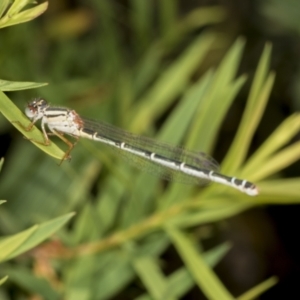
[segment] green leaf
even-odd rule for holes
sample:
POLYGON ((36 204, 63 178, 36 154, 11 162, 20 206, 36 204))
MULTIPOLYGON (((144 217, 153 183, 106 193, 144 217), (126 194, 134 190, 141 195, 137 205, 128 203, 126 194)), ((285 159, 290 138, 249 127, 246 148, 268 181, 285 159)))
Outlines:
POLYGON ((204 293, 208 299, 214 300, 233 300, 234 298, 228 291, 223 284, 212 270, 208 266, 204 260, 199 252, 188 238, 184 233, 174 227, 166 226, 166 231, 172 240, 174 245, 185 264, 191 273, 195 281, 199 287, 204 293))
POLYGON ((222 122, 234 99, 234 97, 245 81, 245 77, 242 77, 235 81, 235 79, 239 64, 241 59, 244 46, 244 39, 238 39, 228 52, 221 63, 217 70, 216 70, 211 84, 203 97, 202 104, 199 108, 194 119, 194 122, 191 127, 187 145, 190 148, 195 148, 200 149, 205 152, 211 152, 216 137, 222 122), (214 122, 211 121, 213 116, 214 122))
POLYGON ((26 6, 30 4, 36 3, 36 1, 34 0, 14 0, 13 3, 9 9, 7 14, 10 16, 12 16, 20 12, 26 6))
POLYGON ((20 82, 1 80, 0 78, 0 90, 4 92, 7 91, 15 91, 29 89, 41 87, 47 85, 48 85, 48 83, 44 83, 28 82, 20 82))
MULTIPOLYGON (((236 203, 228 202, 223 198, 218 198, 215 196, 210 200, 209 195, 205 198, 207 202, 212 201, 216 206, 215 208, 211 208, 208 204, 208 207, 200 207, 200 209, 194 209, 192 213, 182 213, 169 221, 169 223, 179 228, 188 228, 202 224, 207 224, 207 223, 220 221, 238 214, 254 206, 254 203, 245 201, 236 203)), ((245 199, 249 198, 245 194, 245 199)), ((202 196, 199 198, 203 200, 202 196)))
MULTIPOLYGON (((134 265, 135 269, 139 275, 153 299, 162 299, 163 292, 166 288, 167 284, 167 280, 158 265, 158 261, 156 259, 149 257, 141 257, 134 260, 134 265)), ((178 299, 174 297, 167 298, 171 300, 173 299, 178 299)))
POLYGON ((37 225, 34 226, 24 231, 14 235, 7 237, 1 238, 0 243, 0 261, 2 261, 7 260, 10 255, 15 251, 33 234, 38 227, 37 225))
POLYGON ((254 133, 259 123, 262 116, 271 92, 275 77, 274 73, 267 74, 271 53, 271 48, 269 44, 265 48, 260 60, 254 79, 241 122, 234 140, 222 164, 222 171, 226 173, 232 173, 239 169, 245 158, 254 133))
MULTIPOLYGON (((149 298, 181 299, 196 284, 206 292, 207 298, 224 299, 223 294, 231 298, 210 269, 225 256, 226 251, 208 257, 199 247, 199 231, 189 230, 189 236, 179 230, 197 227, 202 224, 221 221, 258 205, 300 203, 300 178, 282 179, 275 172, 297 159, 298 146, 289 143, 297 133, 296 118, 291 118, 280 133, 276 133, 245 163, 251 141, 266 105, 275 76, 269 70, 271 47, 267 46, 260 61, 241 122, 242 127, 236 137, 232 149, 222 165, 226 175, 246 174, 246 178, 265 178, 258 185, 262 193, 255 199, 214 183, 207 188, 169 183, 136 172, 99 144, 91 141, 80 141, 71 164, 64 164, 59 169, 53 161, 17 135, 18 143, 12 143, 6 163, 5 176, 0 181, 0 190, 10 201, 0 208, 1 229, 9 233, 24 229, 31 220, 46 220, 74 209, 81 211, 71 227, 60 231, 59 238, 79 256, 74 259, 51 261, 50 270, 58 273, 59 285, 35 275, 35 271, 27 259, 17 259, 11 268, 8 262, 3 264, 1 276, 7 275, 30 296, 37 294, 46 299, 107 299, 116 296, 128 298, 126 286, 136 278, 142 282, 149 298), (171 274, 164 275, 166 261, 161 261, 161 254, 172 244, 176 245, 183 265, 171 274), (165 223, 179 232, 171 241, 164 229, 165 223), (128 246, 133 244, 137 255, 128 252, 128 246), (271 180, 266 177, 271 175, 279 179, 271 180), (12 272, 7 272, 8 265, 12 272)), ((226 15, 220 6, 194 10, 187 15, 176 15, 177 3, 171 0, 156 7, 152 2, 134 0, 131 18, 126 18, 116 25, 115 20, 119 20, 119 10, 114 9, 114 1, 92 1, 94 16, 101 16, 101 22, 92 28, 97 37, 77 40, 83 32, 76 31, 77 35, 65 43, 61 41, 54 51, 48 51, 47 29, 54 22, 64 24, 51 19, 47 23, 18 27, 3 31, 3 72, 18 71, 28 76, 48 76, 58 83, 43 90, 44 95, 59 106, 68 104, 90 116, 121 124, 137 133, 146 132, 156 138, 198 150, 211 151, 216 143, 225 116, 236 115, 236 111, 230 111, 231 105, 247 79, 246 75, 238 76, 244 47, 243 39, 237 40, 227 53, 223 53, 231 42, 226 35, 219 36, 212 27, 202 30, 200 26, 218 22, 226 15), (161 11, 169 20, 162 20, 163 38, 152 43, 149 33, 154 29, 153 16, 161 7, 167 11, 161 11), (123 47, 123 33, 118 31, 125 19, 129 25, 137 38, 130 36, 130 47, 123 47), (86 80, 70 78, 82 73, 86 80), (34 51, 39 52, 41 45, 47 47, 37 57, 34 51), (135 59, 128 60, 128 48, 135 59), (145 55, 146 60, 141 61, 141 55, 145 55)), ((36 227, 21 240, 6 241, 14 256, 40 240, 36 236, 39 229, 36 227)), ((7 13, 6 5, 13 4, 9 13, 18 19, 32 1, 21 0, 8 2, 0 0, 0 11, 7 13)), ((24 115, 3 103, 0 95, 0 108, 7 115, 13 111, 12 120, 26 125, 30 122, 24 115)), ((34 84, 4 82, 2 88, 9 91, 38 86, 34 84)), ((34 140, 43 141, 42 135, 35 128, 30 134, 35 134, 34 140)), ((52 145, 42 150, 53 152, 52 145)), ((70 20, 78 20, 72 11, 70 20)), ((89 30, 91 18, 84 26, 89 30)), ((21 92, 13 97, 22 97, 21 92)))
MULTIPOLYGON (((140 265, 136 270, 139 276, 143 282, 147 289, 151 295, 142 295, 135 300, 146 300, 155 299, 154 295, 156 294, 158 299, 167 299, 176 298, 180 299, 194 286, 194 282, 193 278, 185 266, 178 269, 166 278, 162 278, 162 281, 157 284, 162 285, 165 287, 159 291, 156 290, 155 280, 148 274, 147 269, 147 260, 146 262, 146 266, 140 265), (153 293, 150 291, 153 290, 153 293)), ((207 264, 212 267, 216 265, 227 253, 229 251, 230 247, 228 243, 224 243, 208 251, 203 254, 204 259, 207 264)), ((150 261, 150 268, 151 270, 154 263, 153 270, 155 273, 155 269, 159 268, 159 261, 154 261, 154 257, 149 257, 150 261)), ((158 270, 158 277, 161 277, 162 272, 158 270)), ((136 266, 134 262, 135 268, 136 266)))
POLYGON ((260 180, 274 174, 290 165, 295 162, 299 160, 300 156, 300 142, 296 142, 290 146, 285 148, 268 159, 264 161, 264 162, 260 167, 258 170, 252 172, 251 175, 255 180, 260 180))
POLYGON ((50 236, 55 232, 67 222, 68 222, 70 218, 74 216, 74 213, 70 213, 63 216, 54 219, 44 223, 40 225, 36 225, 24 231, 9 237, 2 238, 0 241, 0 261, 7 260, 19 255, 22 253, 27 251, 37 245, 50 236))
POLYGON ((46 278, 43 278, 34 274, 29 269, 24 267, 19 264, 15 266, 11 267, 4 268, 4 270, 8 275, 11 281, 22 287, 33 294, 38 295, 44 299, 58 300, 61 299, 61 295, 59 293, 51 284, 46 278))
POLYGON ((278 283, 278 279, 276 277, 272 277, 268 279, 254 287, 249 290, 242 295, 237 298, 239 300, 247 300, 258 299, 260 295, 261 295, 272 287, 278 283))
POLYGON ((3 0, 1 1, 0 2, 0 20, 1 18, 1 17, 3 14, 7 9, 10 2, 10 0, 3 0))
POLYGON ((4 158, 1 158, 0 161, 0 172, 1 172, 4 162, 4 158))
POLYGON ((53 142, 48 146, 41 144, 44 140, 43 134, 34 126, 31 131, 27 131, 16 122, 20 122, 25 128, 27 126, 31 123, 28 119, 10 100, 3 92, 0 92, 0 112, 29 140, 33 143, 39 148, 48 154, 56 158, 61 159, 64 157, 64 152, 56 146, 53 142), (40 142, 34 142, 38 140, 40 142))
POLYGON ((8 276, 6 276, 1 279, 0 280, 0 285, 2 285, 8 278, 8 276))
POLYGON ((209 34, 205 34, 197 38, 174 63, 167 68, 161 75, 147 93, 140 101, 132 113, 132 121, 131 128, 139 131, 137 132, 141 132, 146 128, 154 121, 154 119, 161 115, 164 111, 185 89, 192 75, 197 69, 201 61, 202 61, 209 50, 209 47, 213 41, 215 35, 209 34))
POLYGON ((244 174, 256 172, 261 166, 265 164, 266 160, 270 159, 274 154, 286 144, 299 132, 300 128, 300 114, 293 114, 282 122, 278 127, 267 139, 263 144, 252 156, 248 161, 247 164, 243 170, 244 174))
POLYGON ((272 180, 264 181, 260 183, 259 188, 263 191, 263 196, 261 197, 260 204, 284 204, 299 203, 299 189, 300 177, 294 177, 296 178, 291 178, 272 180))
POLYGON ((15 5, 12 5, 11 9, 10 9, 12 14, 9 12, 3 16, 0 20, 0 28, 2 28, 22 23, 27 22, 37 17, 42 14, 46 10, 48 6, 48 2, 45 2, 34 7, 21 12, 18 11, 23 8, 24 4, 26 5, 29 2, 25 0, 25 1, 22 0, 18 1, 19 0, 15 1, 15 5))

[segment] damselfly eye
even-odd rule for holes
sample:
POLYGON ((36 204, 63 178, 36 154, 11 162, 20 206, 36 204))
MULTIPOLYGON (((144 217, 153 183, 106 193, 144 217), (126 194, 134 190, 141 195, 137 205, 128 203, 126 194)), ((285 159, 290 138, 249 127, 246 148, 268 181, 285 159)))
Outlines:
POLYGON ((29 103, 27 107, 29 108, 27 109, 30 109, 32 111, 36 111, 37 110, 37 106, 36 103, 32 102, 30 103, 29 103))
POLYGON ((32 118, 30 119, 34 118, 42 112, 48 106, 47 102, 43 99, 39 99, 41 98, 37 99, 36 99, 28 103, 28 104, 25 110, 25 115, 26 113, 27 117, 32 118))

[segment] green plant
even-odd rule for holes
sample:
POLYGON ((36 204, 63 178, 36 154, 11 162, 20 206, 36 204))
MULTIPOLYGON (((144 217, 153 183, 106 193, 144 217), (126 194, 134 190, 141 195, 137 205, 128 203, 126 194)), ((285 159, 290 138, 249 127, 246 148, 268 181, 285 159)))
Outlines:
MULTIPOLYGON (((60 231, 56 236, 62 244, 54 254, 48 250, 47 244, 41 247, 45 259, 41 262, 35 251, 31 253, 31 258, 37 265, 46 264, 52 272, 44 274, 26 267, 26 260, 14 266, 6 264, 3 270, 15 282, 31 293, 50 299, 107 299, 117 293, 137 276, 143 282, 144 294, 137 299, 179 299, 197 284, 209 299, 234 299, 211 269, 221 260, 230 248, 229 244, 222 244, 207 252, 202 251, 199 240, 192 230, 194 226, 223 220, 253 207, 273 203, 281 204, 298 203, 300 194, 299 186, 300 178, 286 179, 278 177, 278 172, 298 160, 300 155, 299 142, 289 143, 299 130, 300 117, 297 113, 286 119, 254 154, 247 158, 250 144, 266 106, 276 75, 268 70, 272 46, 266 45, 256 71, 241 122, 231 146, 221 166, 222 173, 252 180, 260 189, 260 196, 253 198, 215 184, 202 188, 171 183, 167 185, 160 180, 133 169, 106 148, 88 141, 80 141, 72 153, 73 157, 71 163, 64 163, 58 168, 54 160, 35 148, 29 141, 20 141, 11 153, 11 158, 7 164, 12 176, 6 176, 0 183, 1 190, 15 200, 0 215, 1 225, 11 231, 21 228, 30 220, 42 220, 73 210, 79 211, 71 227, 60 231), (160 255, 170 245, 174 246, 185 264, 168 276, 164 275, 160 255), (23 201, 28 209, 24 215, 23 201)), ((190 40, 174 61, 164 64, 164 57, 180 44, 192 29, 201 25, 185 21, 194 19, 190 16, 178 24, 170 14, 162 26, 165 34, 162 39, 153 44, 146 40, 141 32, 137 32, 136 53, 149 46, 149 50, 132 69, 128 68, 119 41, 118 32, 109 18, 102 18, 101 47, 98 55, 102 65, 101 73, 97 68, 87 69, 82 66, 90 60, 83 56, 77 68, 93 75, 82 80, 68 79, 50 65, 49 70, 54 77, 58 73, 66 80, 62 86, 40 89, 41 96, 55 97, 56 104, 68 105, 61 98, 86 97, 84 108, 75 100, 72 107, 108 121, 117 120, 133 132, 155 134, 157 120, 169 112, 154 138, 210 153, 214 147, 222 122, 241 88, 247 80, 246 76, 237 76, 244 45, 243 39, 236 40, 217 68, 211 69, 198 77, 197 73, 218 39, 218 35, 212 31, 199 34, 190 40), (102 86, 99 92, 94 86, 102 86), (180 27, 180 35, 175 34, 180 27)), ((29 122, 4 94, 0 94, 0 110, 11 121, 29 122)), ((74 50, 82 54, 81 43, 71 51, 70 41, 56 52, 62 56, 59 65, 70 67, 75 62, 69 59, 74 50)), ((239 299, 253 299, 277 282, 274 278, 270 278, 239 297, 239 299)), ((146 32, 149 28, 141 2, 132 0, 135 9, 142 14, 133 14, 132 19, 146 32)), ((54 138, 51 147, 39 147, 54 158, 61 158, 64 151, 55 146, 54 138)), ((220 20, 225 16, 219 8, 211 8, 211 20, 220 20)), ((41 133, 36 129, 31 132, 22 132, 28 139, 41 140, 41 133)), ((106 1, 93 4, 110 15, 112 8, 106 1)), ((84 45, 86 51, 92 51, 90 46, 87 41, 84 45)), ((19 129, 16 123, 11 123, 19 129)))
MULTIPOLYGON (((34 247, 52 235, 70 219, 75 213, 70 213, 66 215, 44 223, 40 225, 36 225, 26 230, 13 235, 2 237, 0 239, 0 262, 2 262, 13 258, 25 252, 34 247)), ((26 22, 36 17, 44 11, 47 7, 47 2, 22 12, 20 11, 31 1, 16 1, 11 5, 9 7, 10 1, 2 1, 0 5, 0 28, 26 22)), ((45 84, 41 84, 28 82, 11 82, 3 80, 0 80, 0 87, 1 91, 12 91, 39 87, 45 84)), ((1 108, 1 112, 9 121, 12 115, 14 119, 19 114, 18 118, 22 117, 19 111, 8 101, 2 101, 1 108)), ((7 280, 8 276, 4 276, 0 281, 0 286, 7 280)), ((2 170, 4 159, 2 158, 0 162, 0 170, 2 170)), ((2 97, 7 100, 6 96, 2 93, 2 97)), ((7 201, 0 201, 1 204, 7 201)))

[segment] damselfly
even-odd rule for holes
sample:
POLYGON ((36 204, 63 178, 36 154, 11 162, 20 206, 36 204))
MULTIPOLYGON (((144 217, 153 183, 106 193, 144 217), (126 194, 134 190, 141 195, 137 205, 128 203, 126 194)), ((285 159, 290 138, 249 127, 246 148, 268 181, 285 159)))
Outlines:
POLYGON ((41 126, 44 136, 44 140, 43 144, 49 145, 50 141, 45 128, 46 123, 52 135, 54 134, 64 141, 69 147, 65 154, 64 159, 69 158, 70 153, 75 145, 62 135, 66 134, 70 135, 78 139, 82 137, 101 142, 116 149, 137 167, 170 181, 177 181, 192 184, 204 185, 211 181, 226 185, 239 190, 249 195, 253 196, 258 194, 258 189, 254 184, 248 181, 231 177, 218 173, 219 168, 214 159, 204 153, 199 153, 176 147, 144 137, 136 135, 130 133, 108 124, 83 118, 74 111, 67 108, 50 106, 45 99, 35 99, 26 106, 25 113, 32 121, 26 129, 30 130, 37 121, 41 119, 41 126))

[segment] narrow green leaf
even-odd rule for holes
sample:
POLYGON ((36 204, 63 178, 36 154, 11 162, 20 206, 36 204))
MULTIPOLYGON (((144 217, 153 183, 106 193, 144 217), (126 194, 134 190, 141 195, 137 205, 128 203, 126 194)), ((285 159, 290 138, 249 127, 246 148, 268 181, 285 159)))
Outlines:
POLYGON ((168 39, 169 36, 174 34, 174 31, 176 27, 176 21, 178 13, 178 5, 177 1, 169 0, 163 0, 165 1, 160 1, 156 4, 158 4, 158 9, 160 20, 160 32, 164 39, 168 39))
POLYGON ((0 20, 0 28, 2 28, 22 23, 27 22, 37 17, 43 13, 47 8, 48 6, 48 2, 45 2, 41 4, 34 7, 30 9, 28 9, 12 16, 10 16, 7 14, 2 18, 0 20))
POLYGON ((38 227, 37 225, 34 226, 24 231, 9 237, 2 238, 0 241, 0 261, 3 261, 8 259, 12 254, 17 249, 33 234, 38 227))
POLYGON ((37 88, 47 85, 48 85, 48 83, 44 83, 28 82, 20 82, 1 80, 0 78, 0 90, 4 92, 11 91, 15 91, 28 89, 37 88))
MULTIPOLYGON (((236 96, 245 82, 247 77, 242 76, 223 90, 219 89, 220 95, 213 99, 208 96, 208 99, 204 94, 205 101, 209 102, 209 107, 206 112, 210 116, 214 115, 214 123, 211 122, 211 118, 205 117, 203 119, 203 110, 199 106, 198 113, 194 118, 194 123, 191 127, 190 134, 188 138, 188 147, 191 148, 200 149, 205 152, 209 153, 214 145, 216 137, 221 125, 224 118, 236 96), (220 103, 219 100, 222 93, 223 97, 220 103)), ((211 89, 215 89, 212 84, 211 89)))
POLYGON ((200 63, 204 58, 214 38, 214 35, 206 34, 197 38, 181 56, 180 58, 165 70, 154 85, 143 98, 132 112, 132 124, 131 128, 141 132, 151 124, 155 118, 159 117, 165 110, 176 98, 181 93, 182 93, 192 75, 198 67, 200 63))
POLYGON ((153 3, 148 1, 130 0, 131 6, 131 16, 130 20, 132 25, 133 25, 131 29, 134 31, 135 37, 133 40, 136 44, 137 51, 143 50, 149 44, 151 35, 153 16, 153 11, 154 7, 153 3))
MULTIPOLYGON (((64 295, 64 299, 85 300, 92 299, 94 295, 93 286, 93 282, 96 281, 101 286, 103 280, 100 276, 97 281, 97 276, 95 276, 97 270, 101 270, 105 268, 103 268, 104 261, 107 263, 109 259, 113 255, 109 254, 100 257, 94 256, 84 256, 80 257, 73 262, 70 266, 72 268, 67 268, 64 273, 65 284, 64 295)), ((101 299, 103 298, 98 298, 94 297, 96 299, 101 299)))
POLYGON ((2 285, 8 278, 8 276, 6 276, 1 279, 0 280, 0 285, 2 285))
POLYGON ((0 111, 4 116, 7 119, 29 140, 33 143, 39 148, 48 154, 56 158, 61 159, 64 157, 64 152, 56 146, 52 141, 49 147, 33 141, 39 141, 42 143, 44 140, 43 134, 34 126, 31 131, 27 131, 15 122, 20 122, 24 127, 29 126, 30 122, 26 116, 21 112, 3 92, 0 92, 0 111))
POLYGON ((258 299, 261 294, 262 294, 278 283, 278 279, 276 277, 272 277, 252 288, 242 295, 237 298, 239 300, 247 300, 258 299))
POLYGON ((257 69, 245 110, 235 138, 222 164, 222 170, 226 173, 231 173, 236 171, 244 161, 250 144, 255 131, 259 123, 265 108, 276 76, 271 72, 266 79, 266 71, 268 67, 270 58, 270 47, 267 45, 264 50, 257 69))
POLYGON ((15 0, 11 1, 13 2, 7 13, 9 17, 11 17, 16 14, 20 12, 25 6, 34 3, 36 3, 36 1, 32 0, 15 0))
POLYGON ((176 30, 180 32, 178 35, 183 34, 207 25, 216 24, 222 22, 228 18, 228 13, 225 8, 226 7, 215 5, 217 6, 211 6, 202 6, 198 8, 195 8, 189 13, 185 16, 183 16, 178 25, 178 21, 176 30))
POLYGON ((169 297, 178 298, 178 299, 182 299, 185 294, 192 289, 194 285, 195 285, 194 280, 187 268, 183 267, 172 273, 172 274, 169 278, 167 288, 165 289, 161 299, 169 299, 169 297))
POLYGON ((258 65, 251 88, 248 99, 249 102, 253 109, 256 105, 256 100, 255 100, 258 96, 263 88, 263 87, 268 76, 270 62, 271 58, 272 48, 271 44, 267 43, 264 49, 259 62, 258 65))
MULTIPOLYGON (((175 272, 169 277, 167 289, 165 290, 163 295, 160 299, 170 299, 167 297, 177 297, 180 299, 194 286, 194 282, 193 278, 188 270, 184 267, 175 272)), ((229 243, 224 243, 204 253, 203 257, 205 261, 210 267, 214 267, 228 252, 230 248, 229 243)))
POLYGON ((277 128, 251 157, 247 162, 247 163, 243 170, 243 174, 250 174, 260 168, 271 155, 280 149, 294 137, 300 130, 300 114, 293 114, 282 122, 277 128))
POLYGON ((264 181, 259 184, 259 188, 262 190, 263 194, 260 200, 260 203, 265 204, 270 204, 274 203, 281 204, 300 203, 300 176, 295 178, 281 179, 264 181))
POLYGON ((223 284, 215 274, 208 266, 200 254, 192 243, 184 233, 172 226, 166 226, 165 229, 168 234, 172 240, 174 245, 185 264, 191 273, 200 289, 202 290, 208 299, 213 300, 229 300, 233 300, 234 298, 228 291, 223 284))
POLYGON ((58 300, 62 298, 49 281, 44 278, 40 277, 34 275, 32 271, 18 264, 13 267, 9 268, 4 268, 4 270, 8 275, 11 281, 15 282, 18 285, 22 287, 28 291, 32 294, 40 295, 38 296, 43 298, 41 299, 58 300))
POLYGON ((257 170, 252 172, 251 175, 255 180, 260 180, 265 178, 270 175, 274 174, 290 165, 296 161, 299 160, 300 156, 300 142, 296 142, 290 146, 285 148, 269 158, 268 160, 264 161, 264 163, 257 170))
POLYGON ((51 220, 41 224, 33 226, 34 229, 31 234, 27 236, 26 240, 24 240, 16 250, 11 253, 10 254, 6 259, 10 259, 26 251, 27 251, 40 243, 44 240, 49 237, 60 228, 66 224, 75 214, 73 212, 51 220))
MULTIPOLYGON (((174 272, 168 277, 166 289, 164 290, 162 295, 160 299, 164 299, 177 298, 182 299, 185 294, 195 285, 193 278, 190 273, 185 267, 181 267, 174 272)), ((205 261, 209 266, 214 267, 217 263, 221 261, 222 259, 228 252, 231 247, 228 243, 224 243, 204 253, 203 256, 205 261)), ((154 298, 149 295, 143 294, 135 300, 150 300, 154 298)))
MULTIPOLYGON (((126 256, 119 253, 119 254, 115 255, 115 259, 111 263, 106 265, 106 267, 99 272, 101 279, 101 286, 98 279, 94 281, 94 299, 111 299, 113 295, 114 295, 134 278, 134 274, 133 269, 129 262, 126 258, 126 256), (116 281, 116 277, 118 280, 116 281)), ((71 299, 70 297, 66 299, 71 299)))
POLYGON ((212 72, 207 72, 204 76, 189 88, 187 90, 180 101, 177 106, 172 112, 167 119, 163 125, 158 135, 159 139, 176 145, 181 144, 183 139, 188 131, 191 121, 195 117, 195 113, 197 110, 201 110, 201 106, 203 105, 203 98, 209 87, 211 83, 213 76, 212 72))
POLYGON ((203 104, 199 108, 194 119, 194 123, 191 127, 188 144, 189 148, 201 146, 200 150, 209 153, 211 150, 222 122, 234 99, 235 95, 241 87, 245 80, 244 77, 239 78, 237 82, 234 82, 236 74, 241 58, 244 45, 244 41, 240 38, 230 49, 216 71, 211 84, 207 90, 205 95, 203 95, 203 104), (214 122, 210 122, 213 115, 214 122))
POLYGON ((0 1, 0 20, 3 14, 6 10, 7 9, 10 2, 10 0, 4 0, 0 1))
POLYGON ((8 201, 5 200, 0 200, 0 205, 8 201))
MULTIPOLYGON (((170 224, 174 225, 179 228, 188 228, 202 224, 220 221, 233 216, 242 212, 254 206, 253 202, 248 202, 224 203, 224 197, 218 200, 220 202, 218 206, 209 207, 205 209, 206 208, 201 208, 201 210, 194 209, 194 213, 183 213, 176 217, 171 220, 170 224)), ((216 200, 217 202, 217 198, 214 198, 214 204, 216 200)), ((245 194, 245 199, 249 198, 245 194)))
POLYGON ((1 172, 4 162, 4 158, 1 158, 0 161, 0 172, 1 172))
MULTIPOLYGON (((167 280, 165 277, 158 264, 158 261, 151 257, 142 257, 134 260, 133 264, 137 273, 144 284, 149 293, 152 297, 152 298, 157 300, 162 299, 163 293, 166 288, 167 284, 167 280)), ((167 298, 171 300, 174 299, 178 299, 173 297, 167 298)))

